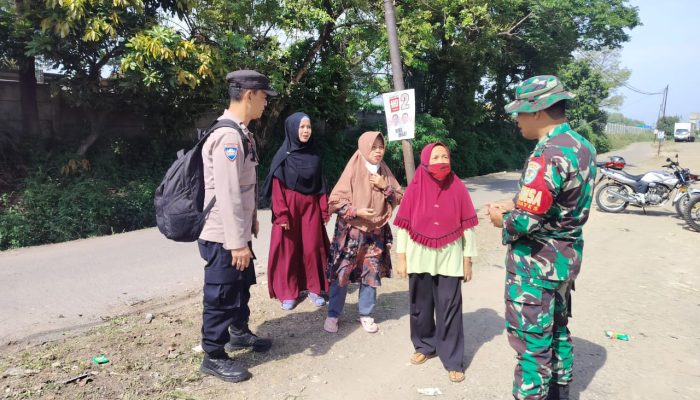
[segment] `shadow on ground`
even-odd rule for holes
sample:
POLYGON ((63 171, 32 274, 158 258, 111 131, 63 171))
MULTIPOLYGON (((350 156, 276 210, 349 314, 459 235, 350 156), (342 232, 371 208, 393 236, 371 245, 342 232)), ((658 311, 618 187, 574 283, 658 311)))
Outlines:
MULTIPOLYGON (((274 347, 267 353, 257 353, 250 351, 241 351, 238 356, 250 367, 276 360, 282 360, 294 355, 302 353, 316 357, 325 355, 331 350, 335 343, 343 340, 356 330, 361 329, 359 324, 356 320, 359 316, 356 303, 357 297, 357 285, 351 285, 345 307, 339 321, 339 331, 334 334, 323 331, 323 323, 326 317, 327 307, 321 307, 313 311, 306 311, 302 312, 292 311, 281 317, 265 321, 256 330, 257 336, 272 338, 274 347)), ((381 330, 381 323, 393 320, 397 320, 408 314, 408 295, 406 291, 381 293, 381 288, 373 315, 381 330)))
POLYGON ((468 369, 475 355, 481 347, 503 332, 505 323, 503 318, 501 317, 492 309, 481 308, 473 312, 463 313, 463 318, 465 342, 465 355, 464 361, 465 369, 468 369))

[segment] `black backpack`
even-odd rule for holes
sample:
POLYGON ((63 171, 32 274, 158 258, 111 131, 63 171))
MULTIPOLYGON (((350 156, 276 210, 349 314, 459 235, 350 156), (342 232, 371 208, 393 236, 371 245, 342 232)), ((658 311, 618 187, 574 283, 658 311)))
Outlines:
POLYGON ((199 140, 195 146, 186 153, 181 149, 177 154, 177 158, 170 167, 156 190, 154 201, 157 225, 160 231, 166 238, 180 242, 191 242, 197 240, 203 228, 206 216, 213 206, 216 200, 215 195, 205 207, 203 207, 205 190, 204 185, 202 153, 202 147, 211 133, 215 130, 223 127, 234 128, 239 134, 243 143, 244 159, 249 147, 248 139, 236 122, 229 119, 221 119, 213 122, 207 130, 199 130, 199 140))

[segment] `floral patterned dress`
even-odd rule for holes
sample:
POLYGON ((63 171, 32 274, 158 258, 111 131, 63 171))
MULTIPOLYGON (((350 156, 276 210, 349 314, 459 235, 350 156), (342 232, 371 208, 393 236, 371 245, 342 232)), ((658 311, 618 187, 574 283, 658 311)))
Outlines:
MULTIPOLYGON (((350 205, 346 205, 339 210, 333 239, 330 248, 327 272, 329 281, 337 280, 340 287, 344 287, 351 283, 360 283, 374 287, 381 286, 381 277, 391 277, 391 266, 390 249, 393 243, 393 236, 388 223, 372 231, 365 232, 353 226, 348 222, 357 217, 356 210, 350 205)), ((386 190, 385 195, 388 202, 394 203, 395 199, 393 190, 386 190)))

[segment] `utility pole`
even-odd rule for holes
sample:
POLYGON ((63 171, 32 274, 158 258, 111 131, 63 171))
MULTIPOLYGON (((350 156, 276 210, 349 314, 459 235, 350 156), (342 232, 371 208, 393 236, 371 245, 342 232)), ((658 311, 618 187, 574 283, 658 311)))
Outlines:
MULTIPOLYGON (((663 96, 662 103, 660 109, 660 115, 661 115, 658 120, 661 121, 665 117, 667 101, 668 90, 669 86, 667 85, 664 90, 663 92, 663 96)), ((660 154, 660 152, 662 141, 664 140, 659 140, 657 152, 657 158, 660 154)), ((658 128, 658 121, 657 122, 657 130, 658 128)), ((664 137, 666 134, 666 132, 664 132, 664 137)), ((665 141, 665 136, 664 139, 665 141)))
MULTIPOLYGON (((395 15, 393 0, 384 0, 385 21, 387 29, 390 54, 390 58, 392 69, 394 91, 399 91, 405 89, 402 70, 402 67, 395 15)), ((411 142, 407 140, 401 140, 402 144, 403 155, 407 184, 412 181, 415 171, 415 165, 413 155, 413 150, 411 142)))

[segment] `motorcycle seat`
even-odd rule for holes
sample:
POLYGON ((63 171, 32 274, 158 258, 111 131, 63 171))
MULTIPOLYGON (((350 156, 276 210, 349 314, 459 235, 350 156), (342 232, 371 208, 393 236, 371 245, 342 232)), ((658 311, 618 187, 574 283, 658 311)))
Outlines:
POLYGON ((619 172, 627 177, 636 181, 640 181, 644 176, 646 174, 637 175, 633 175, 628 173, 624 171, 619 171, 619 172))

